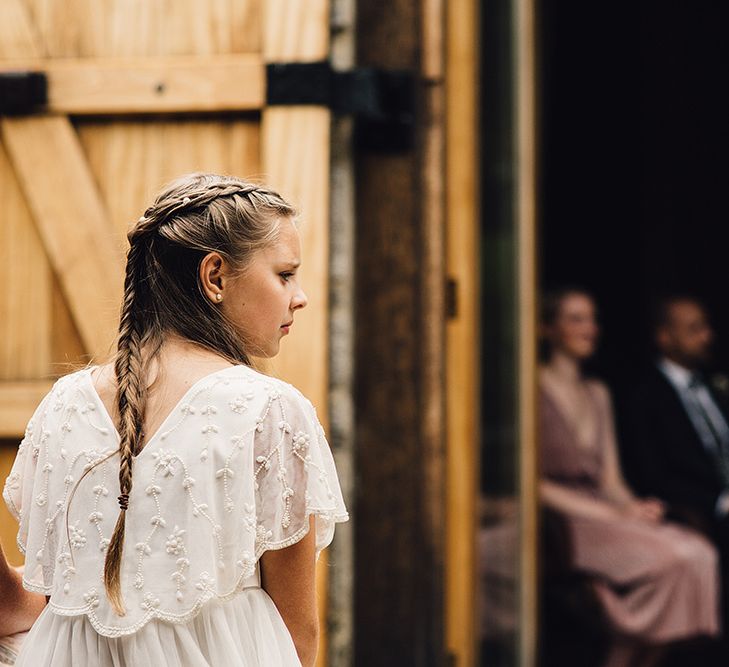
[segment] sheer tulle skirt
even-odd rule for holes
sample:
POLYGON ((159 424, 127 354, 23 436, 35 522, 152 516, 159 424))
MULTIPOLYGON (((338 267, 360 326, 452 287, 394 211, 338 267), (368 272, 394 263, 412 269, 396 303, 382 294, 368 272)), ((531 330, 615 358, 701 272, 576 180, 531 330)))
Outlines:
POLYGON ((301 667, 291 636, 271 598, 262 588, 247 588, 227 602, 212 601, 205 605, 192 620, 184 624, 172 624, 154 619, 134 634, 113 638, 98 635, 86 616, 59 616, 47 607, 36 621, 24 643, 16 663, 17 667, 37 667, 44 664, 59 667, 77 667, 82 664, 102 667, 138 667, 144 665, 159 667, 224 667, 228 666, 263 667, 301 667))

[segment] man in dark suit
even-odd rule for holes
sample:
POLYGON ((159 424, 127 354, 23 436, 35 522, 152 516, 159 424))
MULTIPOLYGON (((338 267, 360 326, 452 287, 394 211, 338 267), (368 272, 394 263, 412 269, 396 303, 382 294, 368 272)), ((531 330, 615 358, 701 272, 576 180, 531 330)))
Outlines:
POLYGON ((710 361, 713 333, 705 308, 695 299, 684 296, 673 296, 662 301, 656 311, 654 339, 660 355, 652 368, 634 387, 623 416, 621 447, 624 473, 637 494, 657 497, 667 502, 669 518, 684 521, 703 531, 717 546, 721 555, 724 590, 725 627, 729 625, 729 537, 729 405, 725 391, 703 373, 710 361))
POLYGON ((705 309, 699 302, 689 297, 677 296, 666 299, 657 307, 654 337, 660 356, 656 363, 635 387, 629 402, 624 423, 623 456, 626 475, 638 493, 662 498, 676 511, 687 511, 702 521, 705 528, 718 539, 729 529, 729 407, 726 395, 702 373, 710 359, 713 334, 705 309))

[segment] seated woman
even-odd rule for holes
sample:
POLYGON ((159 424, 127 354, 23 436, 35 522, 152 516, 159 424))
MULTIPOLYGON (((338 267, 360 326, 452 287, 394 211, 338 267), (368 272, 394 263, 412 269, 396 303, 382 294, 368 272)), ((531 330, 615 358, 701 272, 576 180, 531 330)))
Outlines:
POLYGON ((590 576, 610 623, 614 641, 607 665, 653 665, 668 642, 704 635, 711 636, 719 633, 719 605, 718 556, 712 545, 697 533, 664 520, 664 505, 658 500, 636 498, 623 480, 618 459, 610 394, 603 383, 583 376, 580 365, 594 353, 599 332, 592 296, 578 289, 565 289, 546 296, 543 302, 542 331, 547 357, 539 372, 539 402, 541 461, 540 495, 544 506, 558 513, 566 524, 571 544, 571 568, 590 576))

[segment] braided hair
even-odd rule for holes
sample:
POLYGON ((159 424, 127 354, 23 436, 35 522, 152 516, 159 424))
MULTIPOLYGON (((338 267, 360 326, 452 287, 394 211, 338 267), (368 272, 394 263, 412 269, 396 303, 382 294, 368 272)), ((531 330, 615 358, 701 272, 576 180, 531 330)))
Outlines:
POLYGON ((281 218, 294 218, 296 212, 281 196, 266 187, 233 177, 196 173, 177 179, 164 188, 127 235, 130 245, 127 256, 123 296, 114 362, 120 443, 119 456, 120 512, 107 549, 104 566, 104 584, 111 606, 119 616, 125 614, 120 581, 121 562, 124 544, 126 510, 132 486, 134 459, 142 449, 142 432, 147 394, 146 377, 150 364, 157 356, 167 335, 174 334, 214 352, 235 364, 250 364, 251 346, 224 316, 220 308, 206 297, 199 279, 198 268, 205 255, 213 251, 219 253, 235 273, 243 273, 255 252, 276 241, 281 218))

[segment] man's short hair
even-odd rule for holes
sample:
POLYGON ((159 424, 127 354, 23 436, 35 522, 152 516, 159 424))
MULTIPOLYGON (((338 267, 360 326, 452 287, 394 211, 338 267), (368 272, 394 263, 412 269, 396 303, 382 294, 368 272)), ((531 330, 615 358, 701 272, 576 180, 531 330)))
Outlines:
POLYGON ((654 333, 670 323, 671 308, 678 303, 692 303, 700 307, 705 310, 705 304, 703 300, 695 294, 688 292, 677 292, 661 296, 655 303, 653 307, 652 318, 652 330, 654 333))

